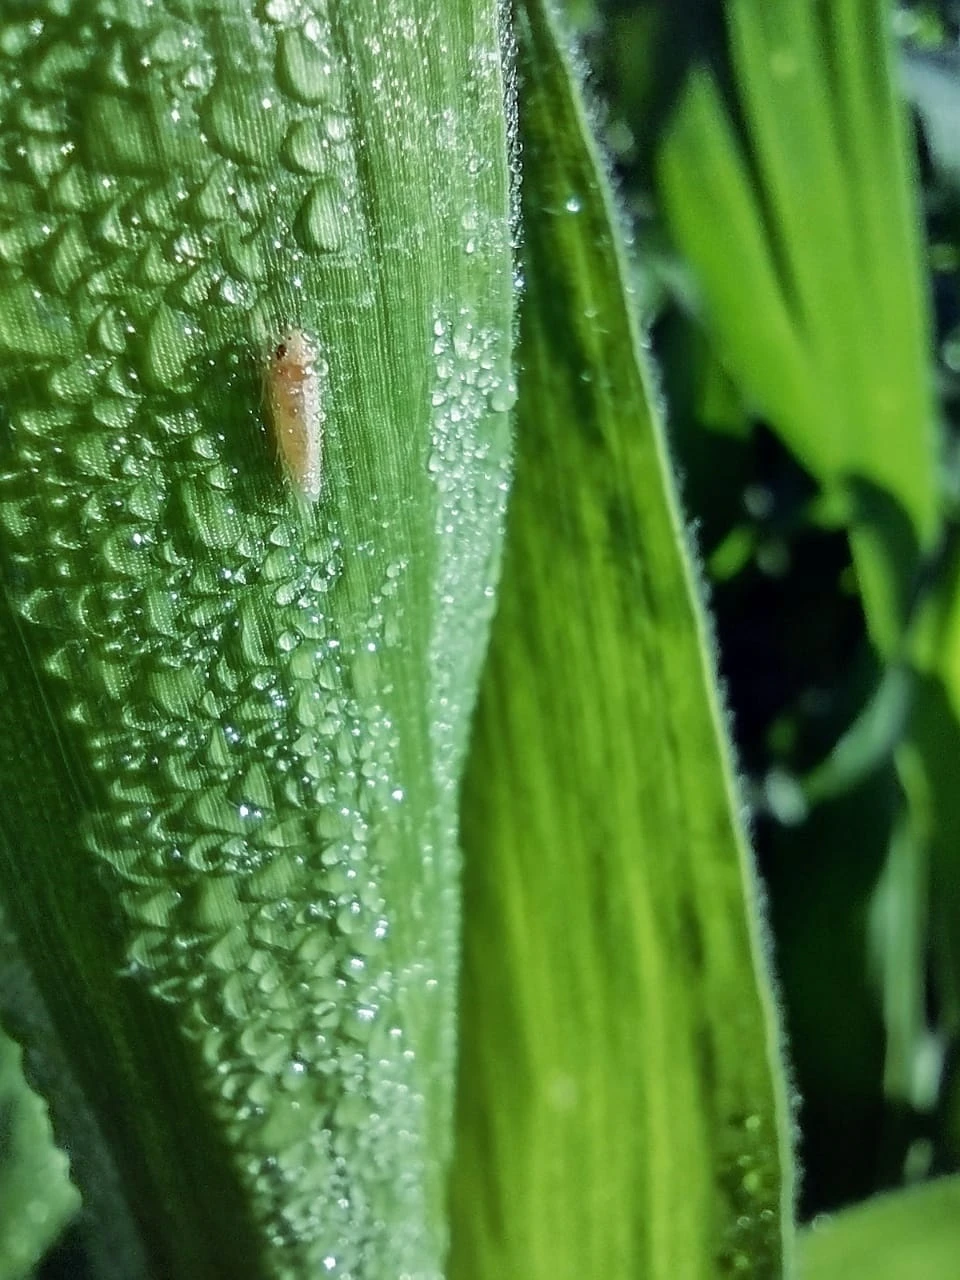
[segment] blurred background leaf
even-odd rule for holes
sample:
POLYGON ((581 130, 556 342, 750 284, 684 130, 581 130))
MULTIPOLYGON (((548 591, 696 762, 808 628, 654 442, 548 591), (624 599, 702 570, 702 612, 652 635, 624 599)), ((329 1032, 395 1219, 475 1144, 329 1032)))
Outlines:
POLYGON ((942 1178, 920 1187, 876 1197, 832 1217, 824 1217, 802 1233, 799 1242, 800 1273, 804 1280, 848 1280, 852 1277, 869 1277, 873 1280, 942 1280, 955 1274, 960 1248, 960 1178, 942 1178))
POLYGON ((79 1208, 80 1196, 69 1179, 67 1158, 54 1144, 46 1106, 24 1081, 21 1048, 7 1036, 0 1033, 0 1280, 25 1280, 79 1208))

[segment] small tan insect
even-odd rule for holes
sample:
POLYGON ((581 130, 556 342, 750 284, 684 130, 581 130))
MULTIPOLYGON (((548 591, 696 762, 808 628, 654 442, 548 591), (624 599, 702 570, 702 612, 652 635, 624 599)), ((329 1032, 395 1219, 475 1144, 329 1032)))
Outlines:
POLYGON ((323 411, 317 366, 319 357, 315 344, 303 331, 294 328, 287 331, 269 349, 264 381, 264 391, 270 426, 284 470, 291 484, 309 503, 315 503, 321 494, 322 478, 323 411))

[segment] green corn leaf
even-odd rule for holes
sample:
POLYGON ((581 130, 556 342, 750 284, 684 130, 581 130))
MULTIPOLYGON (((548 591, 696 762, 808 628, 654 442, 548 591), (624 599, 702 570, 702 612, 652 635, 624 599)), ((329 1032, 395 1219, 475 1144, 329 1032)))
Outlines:
POLYGON ((915 193, 884 0, 809 5, 783 0, 732 0, 727 7, 733 69, 745 136, 739 137, 714 76, 701 66, 692 74, 659 156, 659 180, 672 235, 697 272, 708 324, 742 392, 823 485, 853 495, 853 547, 871 633, 881 650, 890 654, 900 641, 920 556, 936 542, 940 520, 936 434, 928 369, 929 344, 915 193))
POLYGON ((878 1196, 827 1219, 801 1233, 798 1250, 801 1280, 850 1280, 854 1277, 869 1277, 873 1280, 915 1280, 953 1276, 960 1251, 960 1178, 944 1178, 910 1189, 878 1196))
POLYGON ((0 1280, 25 1280, 78 1208, 79 1197, 69 1178, 66 1158, 54 1145, 47 1110, 40 1098, 28 1086, 23 1075, 20 1048, 8 1036, 0 1034, 0 1209, 0 1280))
MULTIPOLYGON (((906 791, 914 824, 928 846, 930 889, 928 910, 941 1026, 954 1035, 960 1025, 960 791, 956 785, 960 755, 960 556, 954 543, 933 590, 928 594, 919 618, 913 654, 921 673, 917 680, 909 727, 910 743, 918 751, 923 767, 924 786, 906 791)), ((958 1142, 953 1134, 951 1144, 955 1150, 958 1142)))
POLYGON ((450 1146, 458 928, 456 792, 496 571, 505 485, 512 297, 507 123, 496 0, 256 5, 240 0, 60 0, 35 13, 10 5, 0 15, 0 404, 0 606, 0 891, 36 991, 18 1017, 36 1052, 63 1065, 49 1096, 101 1238, 101 1269, 123 1277, 438 1276, 445 1251, 445 1175, 450 1146), (285 472, 264 426, 269 353, 293 330, 312 348, 306 410, 286 423, 285 472), (301 459, 322 449, 321 496, 313 503, 301 459))
POLYGON ((544 3, 525 0, 519 15, 524 290, 520 324, 517 460, 503 579, 465 789, 462 828, 466 854, 465 949, 458 1142, 453 1189, 452 1280, 581 1280, 585 1277, 710 1280, 721 1274, 779 1277, 790 1262, 792 1220, 790 1148, 775 1015, 760 947, 753 868, 741 825, 707 629, 664 449, 663 430, 636 323, 615 210, 588 130, 579 93, 544 3))

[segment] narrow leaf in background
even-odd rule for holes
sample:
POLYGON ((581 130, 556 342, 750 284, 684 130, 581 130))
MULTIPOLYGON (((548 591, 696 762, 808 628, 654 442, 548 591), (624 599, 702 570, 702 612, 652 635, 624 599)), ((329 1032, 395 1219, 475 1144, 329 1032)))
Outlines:
POLYGON ((954 1275, 960 1250, 960 1178, 943 1178, 915 1188, 875 1197, 801 1232, 798 1252, 801 1280, 850 1280, 861 1277, 877 1280, 941 1280, 954 1275))
POLYGON ((39 1097, 29 1089, 23 1076, 20 1048, 5 1035, 0 1035, 0 1280, 25 1280, 33 1271, 47 1249, 79 1207, 79 1197, 68 1176, 67 1159, 54 1145, 46 1108, 39 1097))
POLYGON ((761 949, 753 866, 741 824, 707 634, 627 281, 619 228, 573 76, 544 4, 529 0, 519 7, 520 128, 523 160, 523 268, 517 461, 503 580, 466 783, 462 827, 467 861, 458 1142, 453 1184, 452 1280, 581 1280, 585 1277, 706 1280, 729 1273, 779 1277, 791 1254, 792 1182, 788 1120, 777 1023, 761 949))
POLYGON ((671 235, 696 272, 708 326, 744 395, 828 492, 844 485, 850 500, 853 547, 870 635, 886 656, 900 644, 921 555, 931 550, 939 534, 938 443, 928 359, 929 337, 915 190, 885 0, 814 5, 781 0, 733 0, 726 6, 735 87, 746 136, 739 136, 714 75, 703 66, 693 71, 659 155, 659 183, 671 235))

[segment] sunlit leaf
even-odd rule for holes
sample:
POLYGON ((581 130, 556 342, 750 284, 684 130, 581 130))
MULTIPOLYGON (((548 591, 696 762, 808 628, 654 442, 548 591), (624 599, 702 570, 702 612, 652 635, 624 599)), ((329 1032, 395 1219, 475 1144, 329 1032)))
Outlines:
POLYGON ((453 1280, 570 1280, 601 1276, 675 1280, 735 1273, 774 1278, 790 1255, 792 1180, 776 1022, 759 942, 752 864, 742 829, 715 682, 712 651, 664 447, 662 424, 629 292, 617 219, 576 86, 544 5, 528 0, 519 17, 524 289, 520 327, 518 447, 504 574, 466 785, 463 825, 467 862, 459 1139, 454 1170, 453 1280))

